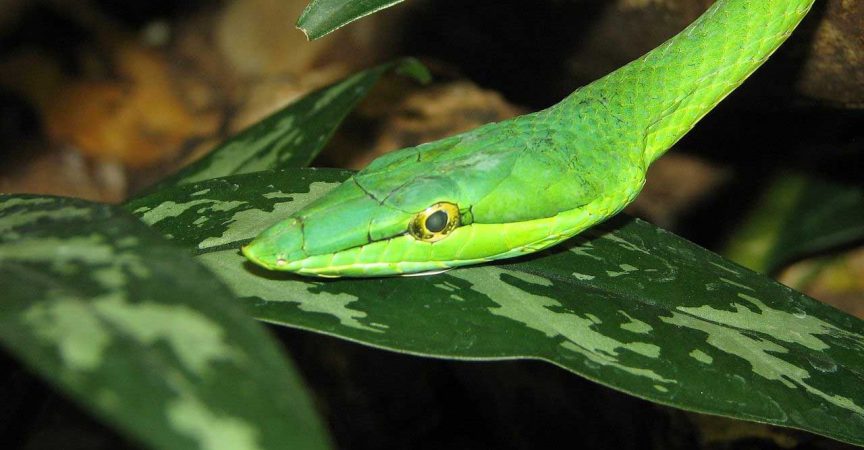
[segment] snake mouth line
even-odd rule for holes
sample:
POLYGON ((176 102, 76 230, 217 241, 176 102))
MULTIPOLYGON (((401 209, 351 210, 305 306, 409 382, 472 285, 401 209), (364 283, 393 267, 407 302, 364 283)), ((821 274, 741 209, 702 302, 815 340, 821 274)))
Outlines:
POLYGON ((270 270, 292 272, 300 275, 325 278, 398 276, 418 272, 438 272, 462 266, 520 256, 550 247, 613 215, 634 196, 629 194, 601 197, 582 207, 560 212, 554 216, 504 224, 492 224, 476 222, 456 228, 447 238, 432 242, 418 240, 408 232, 403 232, 390 237, 336 251, 314 255, 283 253, 279 251, 267 251, 266 242, 262 247, 265 251, 255 250, 255 241, 242 248, 243 254, 253 263, 270 270))
MULTIPOLYGON (((415 260, 396 259, 388 260, 371 260, 363 261, 364 253, 374 254, 377 249, 366 251, 370 246, 369 244, 327 254, 309 256, 293 260, 277 259, 271 262, 258 259, 244 247, 241 251, 253 262, 270 270, 291 272, 304 276, 325 278, 356 277, 407 276, 431 275, 462 266, 473 265, 522 255, 544 249, 570 237, 578 231, 564 235, 559 233, 548 235, 505 249, 499 253, 478 257, 466 257, 456 254, 450 258, 440 260, 419 258, 415 260)), ((385 253, 387 244, 392 245, 392 239, 372 243, 385 248, 380 254, 385 253)), ((436 243, 421 243, 430 248, 436 243)), ((406 239, 414 239, 409 236, 401 236, 406 239)))
POLYGON ((438 274, 462 265, 476 264, 488 261, 481 258, 481 260, 472 260, 455 264, 438 263, 433 267, 429 267, 431 262, 406 262, 392 263, 386 262, 358 263, 347 265, 333 265, 320 268, 308 268, 300 267, 295 270, 288 270, 294 273, 305 276, 311 276, 323 278, 386 276, 418 276, 438 274))

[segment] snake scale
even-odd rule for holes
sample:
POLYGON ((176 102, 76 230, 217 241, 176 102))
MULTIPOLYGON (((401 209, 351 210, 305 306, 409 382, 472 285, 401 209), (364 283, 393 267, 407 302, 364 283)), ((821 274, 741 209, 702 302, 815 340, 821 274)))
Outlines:
POLYGON ((647 167, 694 127, 697 122, 749 76, 784 42, 810 9, 815 0, 719 0, 690 26, 652 51, 608 75, 575 91, 556 105, 537 112, 486 125, 459 135, 385 154, 333 190, 264 231, 242 250, 249 260, 268 269, 322 277, 359 277, 433 273, 456 267, 523 255, 552 246, 614 215, 634 199, 643 186, 647 167))

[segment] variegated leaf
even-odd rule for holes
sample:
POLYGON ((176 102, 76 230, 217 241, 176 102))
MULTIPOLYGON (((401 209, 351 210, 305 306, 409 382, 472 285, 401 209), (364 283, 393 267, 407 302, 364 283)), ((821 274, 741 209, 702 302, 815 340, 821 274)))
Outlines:
POLYGON ((414 78, 425 83, 431 78, 424 65, 412 58, 405 59, 383 64, 355 74, 339 82, 311 93, 248 128, 219 146, 199 160, 159 183, 159 187, 192 182, 231 175, 271 169, 306 166, 317 156, 346 116, 366 95, 381 77, 391 70, 414 78))
POLYGON ((851 443, 864 444, 864 323, 644 222, 621 217, 541 254, 515 262, 453 270, 437 276, 323 281, 264 271, 245 262, 237 249, 260 231, 338 185, 350 173, 330 170, 290 170, 252 174, 172 189, 135 202, 128 207, 152 227, 197 252, 199 260, 215 271, 260 320, 321 332, 373 346, 413 354, 462 359, 540 358, 606 385, 652 401, 691 410, 809 430, 851 443))
POLYGON ((29 196, 0 196, 0 281, 3 305, 0 309, 0 340, 6 349, 101 418, 154 449, 254 450, 296 448, 328 449, 329 442, 296 373, 265 332, 232 301, 231 293, 185 251, 171 244, 121 208, 70 199, 29 196))

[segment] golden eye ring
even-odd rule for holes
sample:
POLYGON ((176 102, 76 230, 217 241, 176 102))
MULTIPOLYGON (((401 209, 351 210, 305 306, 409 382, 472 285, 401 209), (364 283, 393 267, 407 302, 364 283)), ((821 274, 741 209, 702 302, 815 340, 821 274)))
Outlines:
POLYGON ((449 202, 440 202, 433 205, 419 213, 413 218, 409 225, 408 231, 415 239, 427 242, 434 242, 444 238, 460 225, 460 212, 457 205, 449 202))

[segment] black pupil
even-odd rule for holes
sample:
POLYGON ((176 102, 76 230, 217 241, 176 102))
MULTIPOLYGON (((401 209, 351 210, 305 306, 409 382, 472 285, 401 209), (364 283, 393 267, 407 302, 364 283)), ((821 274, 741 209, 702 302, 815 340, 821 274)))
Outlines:
POLYGON ((448 220, 448 216, 446 212, 439 210, 428 216, 425 222, 426 229, 431 232, 436 233, 442 231, 446 227, 448 220))

